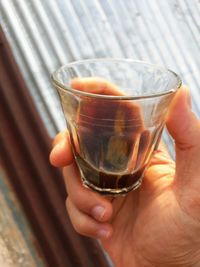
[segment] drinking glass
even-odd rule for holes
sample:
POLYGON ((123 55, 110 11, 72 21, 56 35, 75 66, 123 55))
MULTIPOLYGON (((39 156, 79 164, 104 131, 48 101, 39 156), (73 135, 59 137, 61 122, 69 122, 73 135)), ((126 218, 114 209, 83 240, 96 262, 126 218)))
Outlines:
POLYGON ((155 65, 140 61, 136 61, 128 59, 92 59, 74 62, 63 66, 53 73, 52 77, 52 81, 59 94, 64 114, 66 119, 73 151, 76 162, 79 169, 81 178, 84 185, 102 194, 111 195, 125 194, 130 191, 139 187, 142 181, 146 169, 150 161, 153 151, 157 148, 162 132, 166 120, 166 116, 171 102, 181 84, 179 76, 172 71, 160 66, 155 65))

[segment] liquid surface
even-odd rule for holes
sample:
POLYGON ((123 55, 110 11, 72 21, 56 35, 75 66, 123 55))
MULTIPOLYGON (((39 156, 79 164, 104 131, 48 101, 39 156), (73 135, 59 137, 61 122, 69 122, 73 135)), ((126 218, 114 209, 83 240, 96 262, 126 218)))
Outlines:
POLYGON ((100 189, 105 189, 109 194, 109 190, 112 191, 116 190, 117 191, 120 189, 128 188, 132 187, 137 184, 140 179, 141 178, 142 178, 144 172, 145 166, 131 174, 116 174, 108 173, 101 171, 98 170, 91 166, 83 159, 79 157, 76 157, 76 159, 82 175, 82 177, 87 177, 86 181, 88 181, 87 185, 97 189, 97 191, 104 191, 100 189))

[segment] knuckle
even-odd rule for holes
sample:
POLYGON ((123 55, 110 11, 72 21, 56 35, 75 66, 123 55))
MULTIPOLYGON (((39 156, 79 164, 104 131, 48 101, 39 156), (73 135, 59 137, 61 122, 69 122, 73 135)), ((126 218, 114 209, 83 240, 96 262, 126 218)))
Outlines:
POLYGON ((96 198, 91 196, 89 191, 89 194, 87 191, 83 190, 76 190, 78 191, 70 196, 73 198, 73 202, 76 207, 80 210, 87 213, 90 213, 92 207, 95 206, 96 202, 97 202, 96 198))
POLYGON ((85 197, 86 197, 84 193, 80 190, 79 189, 76 193, 74 192, 75 193, 73 197, 73 201, 76 206, 81 207, 85 206, 85 197))

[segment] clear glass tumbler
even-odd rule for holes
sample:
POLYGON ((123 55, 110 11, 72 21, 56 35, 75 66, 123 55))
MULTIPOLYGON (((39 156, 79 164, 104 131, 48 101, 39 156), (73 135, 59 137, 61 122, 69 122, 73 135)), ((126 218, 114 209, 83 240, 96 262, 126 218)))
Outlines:
POLYGON ((152 154, 158 145, 166 119, 166 115, 171 102, 178 89, 181 85, 181 81, 177 74, 165 68, 143 62, 126 59, 94 59, 74 62, 63 66, 53 73, 52 78, 53 83, 59 94, 64 114, 66 118, 72 146, 76 162, 84 185, 103 194, 112 195, 125 194, 130 191, 137 188, 141 183, 152 154))

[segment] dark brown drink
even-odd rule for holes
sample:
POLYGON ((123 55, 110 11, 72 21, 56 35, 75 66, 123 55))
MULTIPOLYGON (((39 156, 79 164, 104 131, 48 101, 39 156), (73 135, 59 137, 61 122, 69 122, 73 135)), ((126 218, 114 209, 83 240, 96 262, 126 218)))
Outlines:
POLYGON ((124 174, 124 175, 101 172, 91 166, 89 166, 87 162, 83 159, 77 156, 76 159, 81 172, 84 184, 89 187, 104 194, 113 194, 111 193, 117 194, 117 193, 119 189, 120 194, 127 192, 139 186, 141 181, 140 181, 143 176, 145 168, 145 166, 144 166, 133 173, 131 174, 124 174), (87 176, 87 180, 83 178, 87 176), (121 189, 125 189, 122 193, 121 189))
POLYGON ((79 111, 77 117, 77 121, 74 129, 71 129, 72 135, 72 145, 74 149, 75 157, 85 184, 100 192, 111 194, 113 191, 116 195, 117 191, 122 189, 126 192, 139 185, 140 179, 143 175, 146 165, 147 155, 149 155, 150 139, 150 132, 144 129, 141 111, 139 106, 127 100, 122 102, 117 100, 109 101, 102 99, 95 103, 95 99, 90 103, 87 98, 80 103, 79 111))

